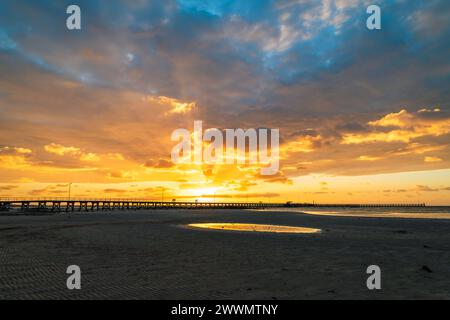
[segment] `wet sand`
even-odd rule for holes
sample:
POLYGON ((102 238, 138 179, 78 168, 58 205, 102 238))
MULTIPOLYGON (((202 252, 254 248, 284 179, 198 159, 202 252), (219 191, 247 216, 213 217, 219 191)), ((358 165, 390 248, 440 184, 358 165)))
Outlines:
POLYGON ((225 210, 162 210, 42 216, 0 216, 0 299, 268 299, 450 299, 450 220, 436 219, 339 217, 285 212, 225 210), (298 234, 198 229, 186 226, 193 223, 253 223, 322 229, 320 233, 298 234), (373 264, 380 265, 382 272, 382 291, 369 291, 366 287, 366 268, 373 264), (79 265, 82 272, 82 290, 70 292, 66 287, 66 267, 73 264, 79 265), (433 272, 422 270, 425 265, 433 272))

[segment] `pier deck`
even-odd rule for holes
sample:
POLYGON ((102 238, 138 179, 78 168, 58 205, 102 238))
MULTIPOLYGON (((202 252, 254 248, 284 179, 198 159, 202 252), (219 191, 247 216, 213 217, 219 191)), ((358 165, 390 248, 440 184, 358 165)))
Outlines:
POLYGON ((33 199, 6 199, 0 201, 0 211, 8 211, 12 209, 23 211, 54 212, 77 212, 127 210, 173 209, 258 209, 296 207, 336 207, 359 208, 380 207, 378 208, 401 207, 425 207, 425 204, 326 204, 304 203, 275 203, 253 202, 178 202, 174 201, 170 202, 138 200, 116 200, 112 199, 96 200, 89 200, 33 199))

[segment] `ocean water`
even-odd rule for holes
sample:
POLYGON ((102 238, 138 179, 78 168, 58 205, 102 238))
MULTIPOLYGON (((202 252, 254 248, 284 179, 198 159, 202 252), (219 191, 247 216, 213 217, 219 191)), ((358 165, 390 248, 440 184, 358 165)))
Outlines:
POLYGON ((371 217, 394 218, 406 218, 439 219, 450 219, 450 206, 431 206, 429 207, 399 207, 361 208, 339 207, 307 207, 285 208, 273 208, 264 210, 309 214, 314 215, 334 216, 353 217, 371 217))

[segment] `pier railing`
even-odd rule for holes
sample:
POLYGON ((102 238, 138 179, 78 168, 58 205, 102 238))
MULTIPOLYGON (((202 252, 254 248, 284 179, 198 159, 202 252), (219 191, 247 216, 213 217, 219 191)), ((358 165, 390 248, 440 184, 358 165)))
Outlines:
POLYGON ((381 207, 425 207, 425 204, 332 204, 298 203, 276 203, 254 202, 183 202, 173 201, 169 202, 137 199, 74 199, 55 198, 51 199, 41 198, 31 199, 9 198, 0 199, 0 211, 8 211, 12 209, 22 211, 55 212, 72 212, 76 211, 80 212, 97 211, 128 210, 174 209, 258 209, 296 207, 337 207, 358 208, 381 207))
POLYGON ((258 209, 274 207, 282 207, 282 204, 271 203, 229 202, 225 203, 219 202, 178 202, 174 201, 170 202, 155 201, 135 200, 112 199, 80 200, 56 199, 58 200, 44 199, 22 200, 17 199, 15 200, 10 199, 6 200, 0 200, 0 211, 6 211, 10 210, 50 212, 99 211, 126 210, 140 210, 163 209, 245 209, 258 209))

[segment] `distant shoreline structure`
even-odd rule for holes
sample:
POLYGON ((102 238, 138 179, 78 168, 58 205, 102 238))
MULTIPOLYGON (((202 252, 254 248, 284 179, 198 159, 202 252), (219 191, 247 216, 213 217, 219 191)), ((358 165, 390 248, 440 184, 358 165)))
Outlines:
POLYGON ((278 208, 321 207, 360 208, 416 208, 427 207, 425 203, 405 204, 386 203, 370 204, 329 204, 307 203, 296 203, 292 202, 280 203, 250 202, 182 202, 173 201, 169 202, 160 201, 113 199, 93 199, 89 200, 83 199, 78 200, 72 199, 0 199, 0 211, 8 211, 14 209, 22 211, 64 212, 85 211, 83 212, 96 211, 133 210, 172 209, 255 209, 278 208))

